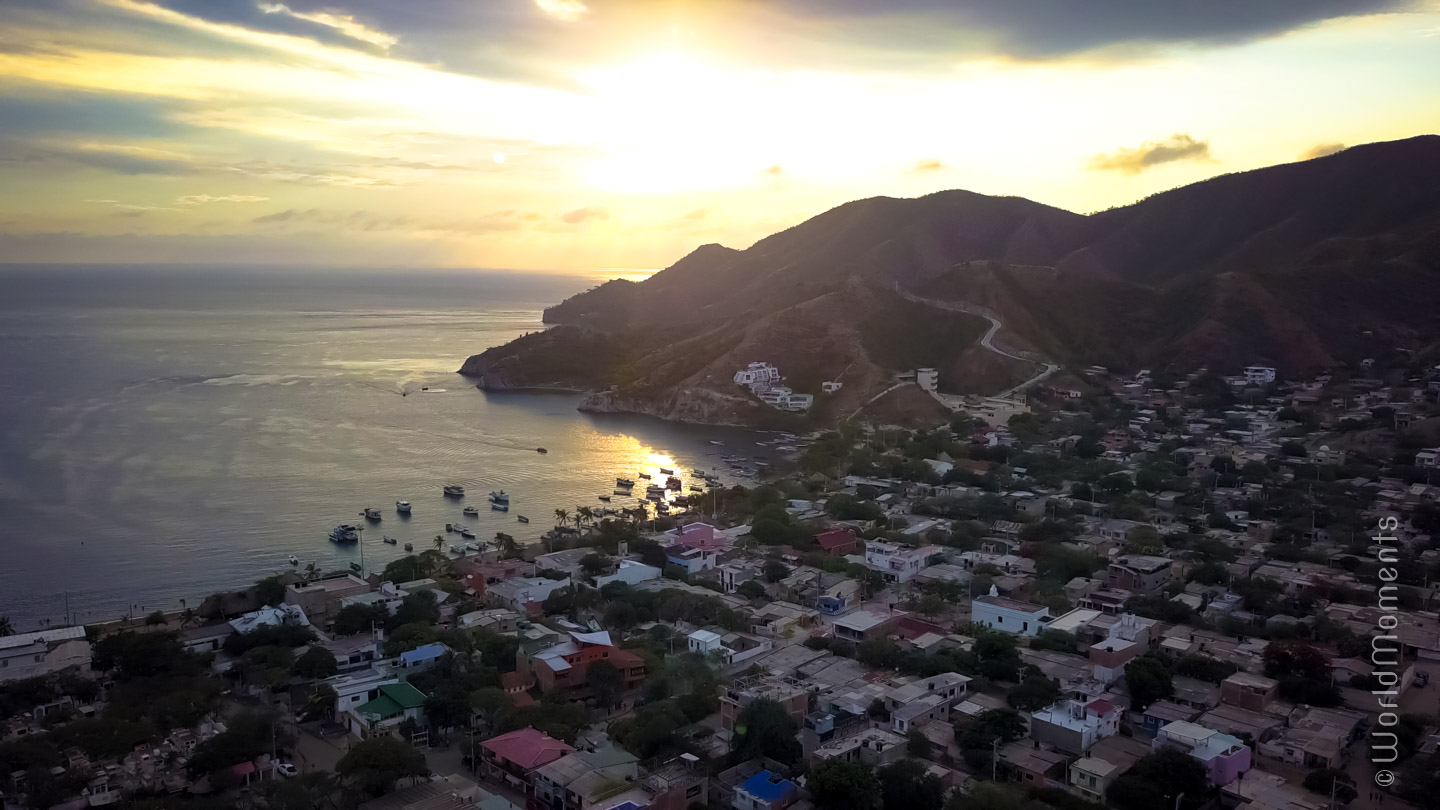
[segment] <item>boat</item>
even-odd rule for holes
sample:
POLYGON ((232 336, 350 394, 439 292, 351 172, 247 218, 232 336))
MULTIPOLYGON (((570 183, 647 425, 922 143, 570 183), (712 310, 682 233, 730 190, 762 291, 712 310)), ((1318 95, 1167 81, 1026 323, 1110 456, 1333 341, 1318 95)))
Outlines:
POLYGON ((660 468, 659 471, 661 474, 668 475, 673 475, 674 471, 673 469, 664 468, 660 468))
POLYGON ((383 517, 379 508, 373 507, 366 507, 361 513, 368 521, 377 522, 381 521, 383 517))
POLYGON ((725 442, 720 440, 709 440, 709 444, 716 446, 725 446, 725 442))
POLYGON ((359 528, 349 524, 341 524, 333 529, 328 538, 333 542, 356 542, 359 538, 359 528))
POLYGON ((446 485, 443 489, 444 495, 450 497, 463 497, 465 494, 465 490, 463 486, 457 485, 446 485))
POLYGON ((677 491, 681 490, 683 486, 681 479, 672 477, 667 479, 665 486, 667 489, 677 491))
POLYGON ((446 532, 463 532, 469 528, 463 524, 455 523, 450 524, 446 524, 446 532))
POLYGON ((457 544, 451 544, 449 547, 450 552, 459 555, 463 555, 463 547, 457 544))
POLYGON ((293 554, 289 556, 289 563, 293 566, 297 566, 299 562, 299 558, 293 554))
POLYGON ((696 485, 691 485, 689 488, 690 491, 699 493, 704 491, 704 488, 696 485))
POLYGON ((470 506, 466 506, 462 511, 463 514, 467 516, 479 516, 479 511, 478 507, 472 505, 470 506))
POLYGON ((616 477, 616 486, 619 488, 632 488, 636 485, 634 480, 621 477, 616 477))
POLYGON ((490 507, 493 511, 508 512, 509 507, 508 503, 495 502, 491 502, 490 507))
POLYGON ((412 543, 406 542, 403 547, 406 552, 413 552, 414 548, 412 543))
POLYGON ((536 452, 540 454, 547 454, 548 450, 543 447, 537 447, 536 452))
POLYGON ((357 562, 350 562, 349 565, 352 571, 358 572, 363 572, 362 566, 357 562))
POLYGON ((598 500, 605 502, 611 502, 611 495, 598 495, 598 500))
POLYGON ((528 524, 530 522, 527 516, 519 515, 517 517, 517 522, 524 523, 528 524))
POLYGON ((697 468, 692 470, 692 474, 698 477, 703 477, 706 472, 701 469, 697 468))
POLYGON ((628 496, 632 494, 632 489, 628 488, 616 488, 612 494, 615 495, 628 496))
POLYGON ((410 502, 401 500, 395 503, 397 513, 404 514, 410 514, 412 508, 410 502))
POLYGON ((468 539, 473 539, 477 536, 474 531, 467 527, 465 527, 459 532, 462 537, 468 539))
POLYGON ((386 536, 385 535, 382 539, 385 544, 393 545, 397 545, 398 541, 394 538, 386 536))
POLYGON ((492 504, 503 504, 508 505, 509 501, 509 497, 503 489, 499 491, 491 491, 488 497, 492 504))
POLYGON ((464 549, 468 552, 478 553, 481 549, 481 545, 475 542, 471 542, 464 545, 464 549))

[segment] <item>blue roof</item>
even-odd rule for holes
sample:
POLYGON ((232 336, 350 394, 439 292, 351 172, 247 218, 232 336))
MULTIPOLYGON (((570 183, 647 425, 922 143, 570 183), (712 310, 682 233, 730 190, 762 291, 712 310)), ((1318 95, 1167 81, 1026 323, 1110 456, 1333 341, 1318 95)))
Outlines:
POLYGON ((446 651, 446 647, 442 644, 438 643, 430 643, 400 654, 402 659, 406 664, 412 664, 440 657, 446 651))
POLYGON ((796 784, 767 770, 763 770, 748 779, 741 785, 741 789, 753 796, 768 803, 782 799, 796 788, 796 784))

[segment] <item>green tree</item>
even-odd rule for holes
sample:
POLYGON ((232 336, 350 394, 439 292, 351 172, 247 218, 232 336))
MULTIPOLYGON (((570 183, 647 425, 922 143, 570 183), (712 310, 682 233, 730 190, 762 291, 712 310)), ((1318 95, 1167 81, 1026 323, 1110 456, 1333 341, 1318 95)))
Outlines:
POLYGON ((316 645, 311 647, 295 661, 292 670, 293 674, 299 677, 313 680, 330 677, 337 673, 338 665, 333 653, 320 646, 316 645))
POLYGON ((601 659, 590 663, 586 670, 586 680, 593 690, 596 700, 600 707, 607 710, 614 706, 619 697, 624 692, 625 678, 621 670, 608 660, 601 659))
POLYGON ((145 620, 146 626, 157 626, 167 624, 167 619, 163 610, 157 609, 148 615, 145 620))
POLYGON ((791 718, 782 704, 773 700, 761 699, 752 702, 742 710, 736 721, 735 750, 739 761, 759 757, 769 757, 785 765, 793 765, 799 762, 802 756, 802 748, 797 738, 799 728, 795 720, 791 718))
POLYGON ((903 759, 879 770, 878 775, 881 786, 883 810, 942 810, 946 787, 939 778, 929 772, 924 764, 914 759, 903 759))
POLYGON ((341 608, 335 615, 332 621, 331 629, 338 635, 352 635, 363 632, 369 632, 375 627, 384 627, 390 618, 388 610, 382 605, 351 604, 341 608))
POLYGON ((392 791, 396 782, 403 778, 417 779, 430 774, 424 755, 414 747, 390 735, 384 735, 355 743, 336 765, 336 772, 348 785, 374 798, 392 791))
POLYGON ((967 793, 958 790, 953 792, 945 806, 945 810, 1021 810, 1026 806, 1025 795, 1016 788, 1001 783, 985 781, 977 784, 967 793))
POLYGON ((199 777, 246 762, 251 761, 272 750, 272 746, 283 749, 289 746, 290 739, 276 727, 273 715, 260 712, 243 712, 228 719, 226 731, 198 744, 185 766, 192 777, 199 777))
POLYGON ((257 599, 264 605, 279 605, 284 599, 286 592, 286 587, 280 575, 263 578, 256 582, 253 591, 257 599))
POLYGON ((0 637, 10 636, 15 634, 11 620, 8 616, 0 616, 0 637))
POLYGON ((597 552, 593 552, 584 556, 579 563, 586 575, 593 577, 603 574, 610 567, 610 560, 608 556, 597 552))
POLYGON ((912 757, 923 759, 927 759, 931 756, 933 745, 930 739, 920 729, 912 729, 907 735, 907 754, 912 757))
POLYGON ((1210 792, 1209 780, 1204 766, 1196 759, 1177 749, 1166 747, 1142 758, 1127 772, 1114 781, 1107 791, 1107 797, 1112 805, 1122 810, 1154 810, 1174 807, 1179 796, 1185 796, 1181 807, 1197 808, 1208 801, 1210 792))
POLYGON ((1057 702, 1062 697, 1059 682, 1050 679, 1037 670, 1031 669, 1024 681, 1007 692, 1006 699, 1010 706, 1018 710, 1033 712, 1057 702))
POLYGON ((1009 709, 996 709, 983 712, 967 725, 957 728, 956 740, 967 763, 974 769, 986 769, 990 767, 996 743, 1001 745, 1023 738, 1027 732, 1025 719, 1020 713, 1009 709))
POLYGON ((1169 669, 1163 661, 1151 655, 1144 655, 1129 662, 1125 668, 1125 678, 1136 711, 1142 710, 1154 702, 1173 695, 1173 682, 1169 669))
POLYGON ((806 778, 806 787, 814 797, 816 807, 820 810, 873 810, 881 800, 881 783, 871 765, 859 762, 847 762, 837 759, 826 759, 812 767, 806 778))

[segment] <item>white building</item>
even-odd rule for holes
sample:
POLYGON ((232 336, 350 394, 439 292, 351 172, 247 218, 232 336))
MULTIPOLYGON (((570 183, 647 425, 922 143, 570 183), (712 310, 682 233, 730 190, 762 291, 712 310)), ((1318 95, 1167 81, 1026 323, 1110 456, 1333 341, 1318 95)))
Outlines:
POLYGON ((799 412, 807 410, 813 405, 813 394, 797 394, 788 387, 784 386, 775 386, 757 393, 758 398, 766 404, 779 410, 799 412))
POLYGON ((1047 607, 1010 598, 999 596, 996 587, 992 585, 989 595, 975 598, 972 603, 972 621, 990 628, 1017 635, 1034 636, 1052 620, 1047 607))
POLYGON ((526 604, 542 602, 553 592, 571 585, 570 578, 555 580, 544 578, 515 578, 490 585, 486 590, 485 601, 493 606, 505 607, 522 613, 526 612, 526 604))
POLYGON ((1415 465, 1422 467, 1427 467, 1431 468, 1440 466, 1440 448, 1432 448, 1418 451, 1415 456, 1415 465))
POLYGON ((299 605, 283 603, 278 606, 266 606, 231 620, 229 624, 236 633, 244 634, 261 628, 286 625, 299 626, 309 626, 310 623, 304 611, 299 605))
POLYGON ((614 582, 622 582, 633 586, 642 582, 661 578, 663 572, 658 568, 633 560, 621 560, 615 573, 595 578, 596 588, 602 588, 607 584, 614 582))
POLYGON ((1244 376, 1246 383, 1253 384, 1264 384, 1273 383, 1276 378, 1276 369, 1272 367, 1258 366, 1247 366, 1244 371, 1244 376))
POLYGON ((88 673, 91 661, 91 646, 86 637, 84 627, 64 627, 22 634, 0 637, 0 683, 43 676, 76 666, 83 673, 88 673))
POLYGON ((929 559, 943 553, 943 549, 933 545, 916 548, 878 541, 871 541, 866 544, 865 561, 868 567, 883 574, 888 581, 907 582, 928 564, 929 559))
POLYGON ((1086 702, 1067 700, 1031 714, 1031 736, 1037 741, 1051 745, 1063 752, 1073 755, 1085 754, 1100 739, 1117 734, 1120 712, 1107 700, 1097 700, 1086 702))
POLYGON ((733 378, 735 383, 749 387, 755 394, 765 390, 782 380, 778 369, 773 364, 762 362, 752 362, 744 369, 736 372, 733 378))
POLYGON ((826 381, 821 383, 821 389, 823 393, 833 393, 840 390, 844 383, 837 381, 826 381))
POLYGON ((938 386, 938 372, 933 368, 921 368, 915 370, 916 380, 917 385, 923 390, 932 393, 936 393, 938 386))
POLYGON ((711 631, 700 629, 689 634, 688 639, 689 651, 693 653, 708 654, 722 649, 721 636, 711 631))

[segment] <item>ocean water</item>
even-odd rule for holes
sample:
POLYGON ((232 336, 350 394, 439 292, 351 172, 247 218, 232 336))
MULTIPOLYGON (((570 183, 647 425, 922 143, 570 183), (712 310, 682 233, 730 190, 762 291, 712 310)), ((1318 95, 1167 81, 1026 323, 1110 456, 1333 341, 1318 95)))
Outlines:
POLYGON ((360 546, 331 544, 326 535, 339 522, 362 524, 361 508, 379 506, 385 517, 362 535, 367 570, 401 555, 405 541, 424 551, 447 522, 465 522, 483 539, 504 530, 529 543, 554 523, 554 509, 601 505, 596 496, 611 493, 615 478, 671 466, 688 479, 691 468, 718 468, 722 453, 766 454, 748 431, 675 425, 639 416, 580 414, 576 394, 484 393, 454 372, 466 356, 542 327, 541 309, 596 283, 595 279, 547 274, 186 268, 0 267, 0 614, 24 631, 70 616, 82 623, 196 604, 205 594, 242 587, 261 577, 288 569, 290 554, 333 571, 360 559, 360 546), (489 511, 485 495, 496 488, 512 495, 509 514, 489 511), (447 482, 467 487, 463 503, 441 496, 447 482), (397 499, 411 500, 414 514, 405 520, 393 508, 397 499), (481 507, 478 519, 461 516, 466 503, 481 507))

